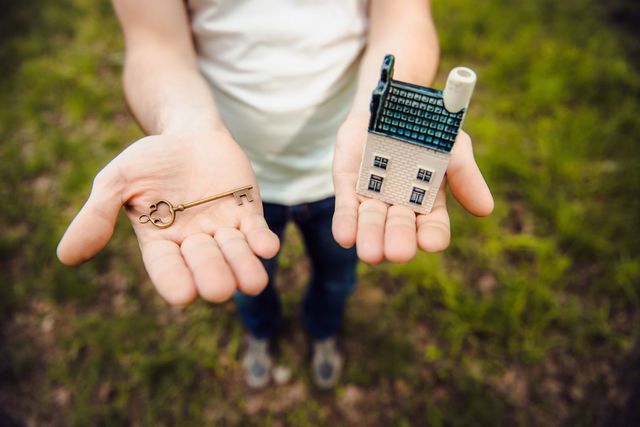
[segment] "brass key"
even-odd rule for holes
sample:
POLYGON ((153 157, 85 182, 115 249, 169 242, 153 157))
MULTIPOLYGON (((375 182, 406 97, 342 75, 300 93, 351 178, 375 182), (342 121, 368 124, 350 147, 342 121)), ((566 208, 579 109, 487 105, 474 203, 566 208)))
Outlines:
POLYGON ((223 193, 222 193, 193 202, 185 204, 180 204, 176 206, 165 200, 161 200, 150 205, 148 214, 139 216, 138 222, 142 224, 149 222, 155 226, 162 229, 170 227, 174 223, 176 212, 180 212, 192 207, 198 206, 207 203, 232 195, 233 195, 238 206, 243 204, 242 197, 245 197, 251 203, 253 199, 251 191, 253 187, 249 185, 223 193), (162 205, 166 205, 169 211, 169 217, 166 223, 163 221, 162 217, 154 215, 162 205))

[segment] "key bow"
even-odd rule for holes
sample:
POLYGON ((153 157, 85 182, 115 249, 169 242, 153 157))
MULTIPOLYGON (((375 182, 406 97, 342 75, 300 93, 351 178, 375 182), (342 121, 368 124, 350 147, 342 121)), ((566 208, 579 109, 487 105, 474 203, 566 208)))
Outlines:
POLYGON ((169 202, 165 200, 161 200, 157 202, 150 205, 148 214, 141 215, 138 220, 140 224, 144 224, 150 222, 155 226, 162 229, 170 227, 174 223, 175 219, 175 212, 183 209, 177 209, 169 202), (163 204, 168 207, 169 215, 167 222, 163 221, 163 217, 159 215, 155 215, 163 204))

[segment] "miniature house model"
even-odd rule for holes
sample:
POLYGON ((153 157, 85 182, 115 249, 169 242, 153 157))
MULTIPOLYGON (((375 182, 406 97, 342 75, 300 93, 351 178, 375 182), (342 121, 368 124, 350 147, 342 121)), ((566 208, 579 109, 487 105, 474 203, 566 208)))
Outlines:
POLYGON ((433 206, 436 195, 444 177, 455 140, 469 103, 476 79, 475 73, 468 68, 457 67, 450 72, 444 92, 403 82, 393 80, 394 57, 388 54, 383 61, 380 80, 373 93, 370 107, 371 113, 366 143, 361 163, 357 187, 357 194, 381 200, 392 205, 405 205, 420 213, 429 213, 433 206))

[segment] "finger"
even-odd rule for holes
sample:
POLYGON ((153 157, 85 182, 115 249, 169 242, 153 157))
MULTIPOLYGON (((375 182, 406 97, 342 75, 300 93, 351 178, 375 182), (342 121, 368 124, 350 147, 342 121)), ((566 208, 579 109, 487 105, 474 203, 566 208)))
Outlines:
POLYGON ((384 260, 384 233, 385 221, 387 213, 387 205, 379 200, 369 199, 360 204, 358 215, 357 243, 356 244, 358 257, 368 264, 377 264, 384 260))
POLYGON ((193 301, 197 294, 196 288, 194 284, 192 276, 183 258, 178 245, 174 242, 167 240, 153 240, 146 243, 141 247, 144 265, 151 279, 160 295, 170 304, 180 306, 185 305, 193 301))
POLYGON ((266 271, 259 260, 253 253, 243 235, 239 230, 232 228, 222 228, 216 232, 214 238, 218 244, 226 260, 232 271, 239 289, 246 294, 255 295, 261 292, 267 284, 268 278, 266 271))
POLYGON ((277 235, 270 230, 266 221, 263 215, 256 214, 245 217, 241 220, 240 229, 244 235, 252 251, 257 255, 263 258, 269 259, 275 256, 280 248, 280 244, 277 235))
POLYGON ((397 263, 404 263, 409 261, 415 257, 417 246, 416 223, 416 215, 412 210, 404 206, 392 206, 388 208, 385 228, 384 241, 384 255, 389 261, 397 263))
POLYGON ((230 298, 233 294, 236 288, 236 284, 235 279, 218 246, 212 236, 202 233, 188 236, 180 246, 181 252, 188 267, 191 271, 196 287, 199 293, 205 300, 213 302, 221 302, 230 298))
POLYGON ((90 259, 106 245, 112 236, 118 213, 123 203, 121 196, 123 191, 124 179, 113 161, 105 167, 95 178, 89 198, 66 230, 57 248, 57 255, 61 262, 67 265, 77 265, 90 259))
POLYGON ((424 215, 418 215, 416 220, 418 232, 417 236, 418 240, 418 246, 423 250, 427 252, 436 252, 441 251, 447 248, 450 242, 450 226, 449 217, 446 206, 445 182, 444 181, 436 197, 432 211, 428 214, 424 215))
POLYGON ((356 240, 358 221, 358 212, 359 202, 355 192, 356 178, 350 173, 335 173, 334 178, 335 195, 336 201, 332 224, 332 231, 334 238, 338 244, 345 248, 349 248, 353 246, 356 240))
POLYGON ((447 171, 447 177, 453 194, 458 201, 471 213, 478 216, 484 216, 488 215, 492 212, 494 205, 493 197, 478 167, 473 154, 471 139, 466 133, 460 132, 453 147, 451 159, 447 171))

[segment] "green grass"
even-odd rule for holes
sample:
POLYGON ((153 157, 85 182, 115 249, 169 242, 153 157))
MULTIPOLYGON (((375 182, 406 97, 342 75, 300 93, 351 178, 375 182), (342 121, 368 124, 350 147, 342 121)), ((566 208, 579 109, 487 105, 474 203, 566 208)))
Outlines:
POLYGON ((480 78, 466 125, 474 140, 475 153, 496 198, 495 214, 482 220, 469 215, 451 199, 453 241, 446 253, 420 256, 408 265, 361 266, 359 289, 353 298, 344 335, 350 359, 342 387, 324 395, 310 388, 297 311, 307 272, 301 240, 291 228, 281 263, 285 310, 291 326, 285 334, 282 359, 293 371, 293 382, 256 395, 243 388, 238 356, 242 334, 231 303, 217 306, 199 302, 184 310, 168 308, 147 280, 129 224, 121 217, 113 241, 93 262, 71 270, 55 260, 55 246, 67 223, 85 199, 96 171, 131 141, 141 135, 126 110, 121 90, 122 40, 108 1, 59 0, 37 4, 34 0, 6 7, 0 22, 0 60, 5 76, 0 81, 0 199, 4 201, 0 215, 0 352, 0 415, 40 425, 425 425, 436 426, 499 425, 605 425, 623 405, 634 376, 625 367, 638 365, 640 294, 639 226, 640 200, 640 80, 637 37, 628 17, 636 8, 619 1, 608 9, 594 1, 485 1, 453 0, 433 4, 443 51, 439 86, 452 65, 470 65, 480 78))

